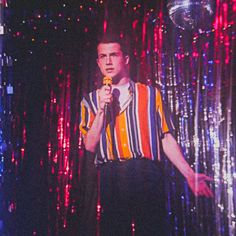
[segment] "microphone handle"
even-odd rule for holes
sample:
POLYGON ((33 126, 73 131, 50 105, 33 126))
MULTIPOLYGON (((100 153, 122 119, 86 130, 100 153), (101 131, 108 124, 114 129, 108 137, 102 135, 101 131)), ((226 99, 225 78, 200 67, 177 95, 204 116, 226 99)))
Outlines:
POLYGON ((104 109, 104 114, 107 115, 108 105, 108 103, 106 103, 104 109))
MULTIPOLYGON (((109 103, 106 103, 104 109, 104 121, 103 125, 104 129, 106 129, 108 114, 108 109, 109 103)), ((105 85, 108 85, 110 88, 111 90, 112 81, 111 77, 105 77, 103 81, 104 86, 105 85), (106 81, 105 78, 109 80, 110 81, 106 81)))
POLYGON ((107 122, 108 110, 108 105, 110 104, 106 103, 104 109, 104 119, 103 126, 105 130, 106 128, 107 123, 106 125, 107 122))
MULTIPOLYGON (((105 117, 106 119, 108 114, 108 109, 109 103, 105 103, 104 111, 105 117)), ((105 84, 109 86, 110 90, 111 90, 111 84, 105 84)))

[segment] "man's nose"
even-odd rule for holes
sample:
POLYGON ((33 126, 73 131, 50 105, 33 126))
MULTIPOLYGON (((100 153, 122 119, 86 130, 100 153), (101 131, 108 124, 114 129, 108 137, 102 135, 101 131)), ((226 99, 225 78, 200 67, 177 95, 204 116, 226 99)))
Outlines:
POLYGON ((110 56, 109 55, 106 59, 106 63, 107 65, 112 64, 112 61, 110 56))

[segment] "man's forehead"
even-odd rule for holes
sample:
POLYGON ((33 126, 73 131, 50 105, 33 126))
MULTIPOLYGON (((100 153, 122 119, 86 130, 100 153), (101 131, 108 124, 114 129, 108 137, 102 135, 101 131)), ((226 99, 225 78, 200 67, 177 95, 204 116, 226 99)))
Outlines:
POLYGON ((121 51, 121 47, 119 43, 100 43, 97 48, 99 54, 104 52, 108 53, 107 52, 111 53, 109 52, 119 52, 121 51))

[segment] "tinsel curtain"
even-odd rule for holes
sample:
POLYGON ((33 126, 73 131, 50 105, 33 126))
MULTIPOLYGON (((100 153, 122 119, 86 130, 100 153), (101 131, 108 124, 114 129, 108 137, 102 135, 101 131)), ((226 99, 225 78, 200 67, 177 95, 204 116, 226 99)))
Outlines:
POLYGON ((99 235, 100 206, 99 201, 99 176, 93 164, 93 156, 86 154, 78 128, 80 105, 83 94, 99 86, 100 75, 96 63, 96 45, 97 37, 106 31, 116 31, 130 43, 131 63, 130 67, 132 79, 159 87, 172 114, 176 129, 175 135, 181 146, 187 160, 197 172, 203 172, 212 177, 213 181, 210 185, 215 194, 214 199, 194 198, 185 181, 166 158, 164 164, 166 183, 166 208, 171 235, 235 235, 236 231, 235 207, 236 202, 235 183, 236 174, 235 149, 235 125, 236 111, 234 105, 236 97, 235 92, 235 30, 236 2, 232 0, 216 0, 214 19, 210 29, 202 32, 179 29, 170 20, 165 1, 116 1, 80 1, 76 2, 62 1, 34 3, 30 1, 15 1, 4 5, 4 19, 6 28, 3 52, 0 51, 2 60, 1 69, 1 120, 7 121, 1 127, 1 161, 2 169, 1 189, 4 193, 0 195, 2 232, 11 235, 99 235))

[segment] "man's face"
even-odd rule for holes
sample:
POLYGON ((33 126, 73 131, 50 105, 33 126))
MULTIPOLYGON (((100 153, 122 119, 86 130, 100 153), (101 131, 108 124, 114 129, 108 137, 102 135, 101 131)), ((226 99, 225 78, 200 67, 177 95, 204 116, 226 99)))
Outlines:
POLYGON ((121 78, 126 75, 126 65, 127 67, 129 61, 129 57, 128 56, 124 56, 123 52, 121 51, 120 44, 118 43, 100 43, 97 48, 98 52, 98 56, 97 63, 99 67, 101 72, 104 76, 108 76, 112 77, 113 81, 113 83, 118 83, 121 78))

